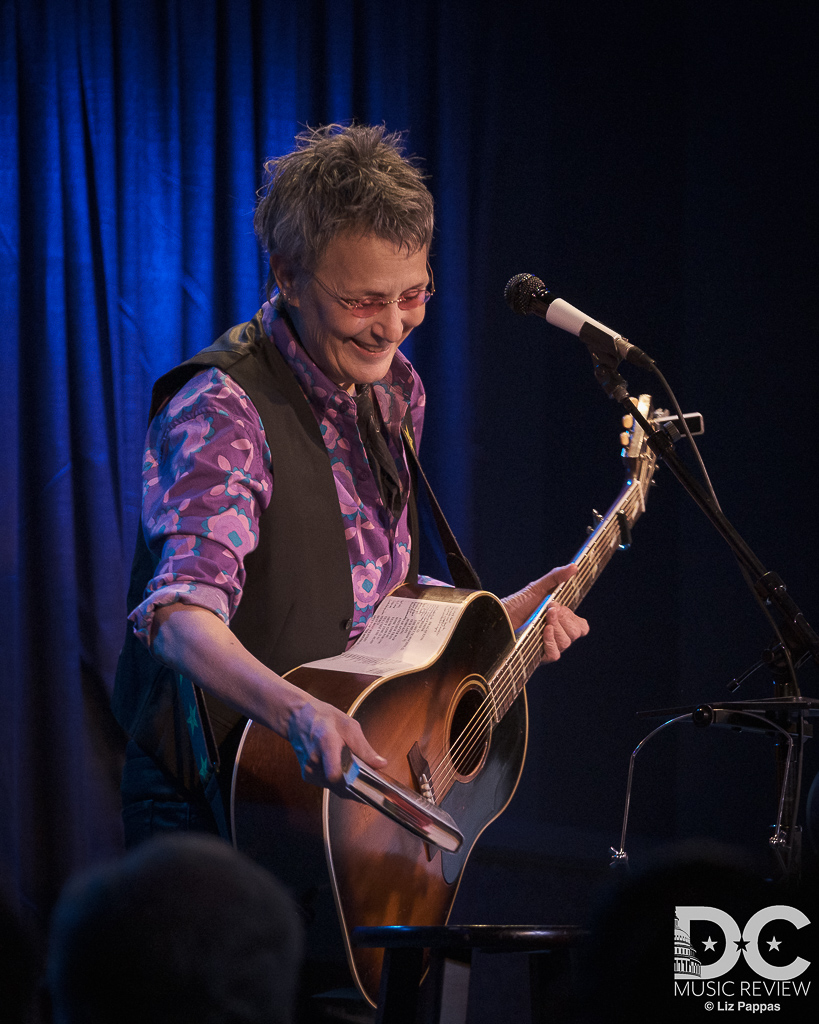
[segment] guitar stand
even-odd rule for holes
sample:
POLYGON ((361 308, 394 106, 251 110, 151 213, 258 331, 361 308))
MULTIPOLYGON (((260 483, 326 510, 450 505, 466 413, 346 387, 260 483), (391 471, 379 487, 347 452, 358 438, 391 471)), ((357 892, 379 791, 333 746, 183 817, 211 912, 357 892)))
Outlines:
POLYGON ((804 698, 800 696, 729 702, 715 702, 686 707, 639 712, 637 717, 661 717, 667 719, 637 744, 630 757, 623 823, 619 850, 612 847, 611 867, 628 866, 628 856, 625 847, 635 760, 638 753, 653 737, 670 725, 687 720, 701 729, 714 725, 738 730, 749 728, 779 735, 777 746, 778 787, 779 791, 776 823, 769 843, 778 863, 783 880, 799 881, 801 866, 801 828, 797 824, 802 772, 804 742, 813 735, 812 727, 805 719, 819 714, 819 700, 804 698), (788 752, 781 756, 786 743, 788 752))

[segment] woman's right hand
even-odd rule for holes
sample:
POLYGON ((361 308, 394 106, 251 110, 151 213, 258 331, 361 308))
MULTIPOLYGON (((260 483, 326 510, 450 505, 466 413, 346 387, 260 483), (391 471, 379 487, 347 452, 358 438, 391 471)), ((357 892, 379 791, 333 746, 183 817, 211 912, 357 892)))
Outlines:
POLYGON ((367 740, 358 722, 330 704, 309 699, 301 707, 294 710, 289 720, 287 737, 296 752, 305 781, 328 788, 340 794, 345 792, 341 763, 341 757, 344 747, 349 747, 350 751, 375 769, 384 768, 388 762, 374 750, 367 740))

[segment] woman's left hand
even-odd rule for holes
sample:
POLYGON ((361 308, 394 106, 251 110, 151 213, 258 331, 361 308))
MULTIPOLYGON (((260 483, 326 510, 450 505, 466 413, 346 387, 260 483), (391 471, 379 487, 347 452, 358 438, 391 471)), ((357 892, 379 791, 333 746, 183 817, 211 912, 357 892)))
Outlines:
MULTIPOLYGON (((543 637, 544 651, 542 663, 549 663, 558 660, 563 652, 575 641, 589 632, 588 622, 568 608, 554 602, 547 610, 543 637)), ((574 563, 551 570, 544 576, 502 600, 515 630, 522 626, 546 596, 560 584, 569 579, 578 571, 574 563)))

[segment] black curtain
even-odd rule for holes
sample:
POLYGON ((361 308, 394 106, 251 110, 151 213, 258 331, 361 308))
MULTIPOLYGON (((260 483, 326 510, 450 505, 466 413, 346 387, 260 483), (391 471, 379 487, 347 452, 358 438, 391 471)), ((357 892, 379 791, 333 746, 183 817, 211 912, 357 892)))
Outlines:
MULTIPOLYGON (((425 157, 439 217, 432 259, 438 289, 425 325, 407 345, 430 393, 423 459, 459 535, 489 589, 503 594, 574 554, 594 507, 606 507, 621 486, 618 411, 598 389, 583 346, 537 320, 517 320, 501 301, 506 279, 523 270, 653 354, 687 407, 705 414, 704 454, 726 513, 816 623, 815 388, 815 13, 787 2, 756 22, 747 5, 546 3, 489 10, 458 1, 233 0, 3 0, 0 39, 0 245, 6 477, 3 506, 3 713, 0 717, 0 862, 27 912, 42 922, 67 875, 121 849, 116 788, 123 743, 106 704, 124 627, 124 593, 141 492, 139 472, 150 385, 159 374, 257 310, 266 272, 252 232, 254 196, 264 158, 286 151, 300 125, 357 118, 408 131, 409 150, 425 157)), ((628 753, 650 726, 634 712, 725 696, 726 681, 757 658, 770 638, 725 548, 663 471, 630 550, 612 565, 587 601, 593 636, 530 686, 532 729, 529 760, 516 800, 485 836, 463 886, 459 913, 472 919, 581 918, 619 830, 628 753)), ((773 754, 767 737, 676 729, 641 756, 632 822, 638 852, 686 835, 711 835, 764 851, 773 813, 773 754)), ((658 391, 653 378, 629 369, 631 392, 658 391)), ((764 674, 745 686, 746 696, 769 695, 764 674)), ((803 690, 816 695, 815 673, 804 672, 803 690)))

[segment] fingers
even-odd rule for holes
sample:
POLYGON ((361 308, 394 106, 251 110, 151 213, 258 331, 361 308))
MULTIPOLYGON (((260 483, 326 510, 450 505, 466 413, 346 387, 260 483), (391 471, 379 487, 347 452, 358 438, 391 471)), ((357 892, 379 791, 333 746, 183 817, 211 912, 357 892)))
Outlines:
POLYGON ((544 651, 542 663, 550 663, 558 660, 563 652, 575 641, 588 634, 589 628, 587 620, 577 615, 568 608, 558 605, 554 605, 547 610, 546 619, 546 625, 543 632, 543 641, 544 651))
POLYGON ((344 791, 341 763, 342 751, 346 745, 356 755, 374 768, 384 768, 388 762, 376 752, 365 738, 359 723, 331 705, 320 702, 315 703, 308 702, 292 715, 287 734, 300 762, 302 777, 307 781, 319 786, 327 787, 339 793, 344 791))
POLYGON ((347 744, 351 751, 373 768, 382 768, 387 766, 387 759, 377 753, 367 740, 358 722, 348 719, 354 727, 353 731, 355 735, 349 739, 347 744))
POLYGON ((572 563, 562 566, 553 569, 542 577, 532 585, 543 589, 543 596, 551 592, 560 584, 569 579, 576 574, 578 570, 578 566, 572 563))
POLYGON ((528 618, 549 593, 562 583, 574 576, 578 570, 575 564, 571 563, 564 566, 556 567, 539 579, 530 583, 521 590, 503 599, 503 603, 516 631, 528 618))

